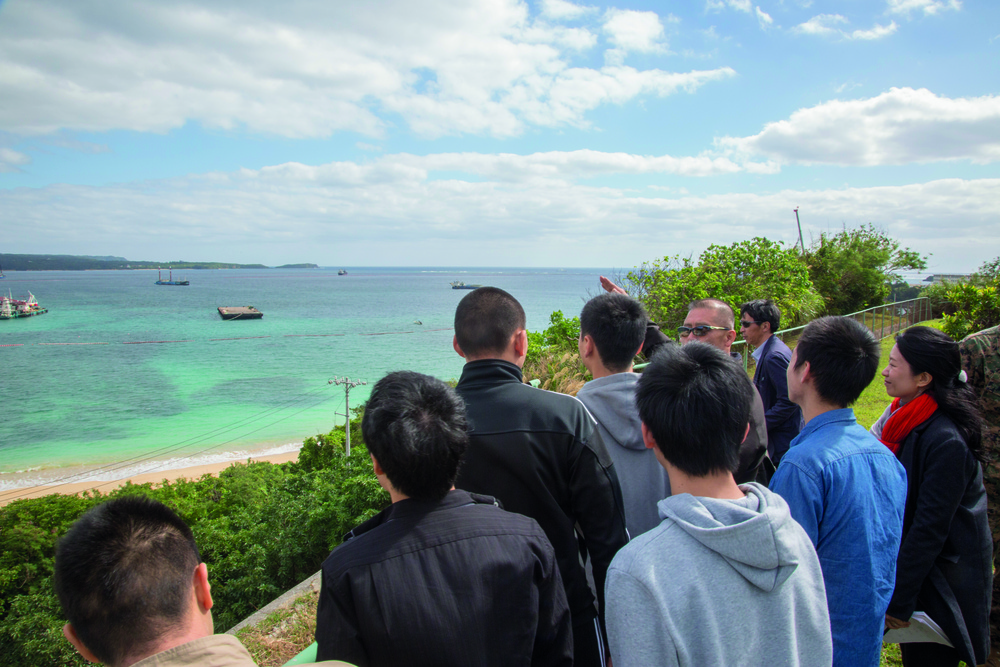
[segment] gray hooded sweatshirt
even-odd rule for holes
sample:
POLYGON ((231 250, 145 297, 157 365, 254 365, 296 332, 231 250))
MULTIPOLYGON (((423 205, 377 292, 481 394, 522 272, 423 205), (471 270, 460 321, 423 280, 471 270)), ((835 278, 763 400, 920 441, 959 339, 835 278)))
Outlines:
POLYGON ((622 490, 627 530, 631 539, 657 526, 660 521, 656 503, 670 495, 670 483, 666 472, 656 459, 652 450, 646 448, 642 440, 640 420, 635 402, 635 393, 639 374, 628 372, 599 378, 585 384, 576 395, 596 420, 600 434, 611 456, 622 490))
POLYGON ((823 579, 816 552, 804 530, 792 519, 786 502, 766 488, 753 483, 741 486, 746 496, 739 500, 724 500, 680 494, 659 502, 661 525, 625 545, 613 559, 606 581, 607 629, 613 664, 617 667, 647 667, 651 665, 709 666, 831 666, 832 640, 823 579))

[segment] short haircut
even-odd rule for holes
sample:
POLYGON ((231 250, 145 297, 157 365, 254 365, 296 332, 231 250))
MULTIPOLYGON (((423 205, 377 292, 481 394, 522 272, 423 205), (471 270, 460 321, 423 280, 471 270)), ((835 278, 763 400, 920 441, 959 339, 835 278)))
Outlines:
POLYGON ((454 484, 462 457, 468 446, 468 437, 464 403, 454 390, 438 379, 411 371, 398 371, 388 375, 377 382, 366 406, 362 422, 362 434, 369 451, 376 459, 393 486, 408 497, 419 500, 438 500, 444 497, 454 484))
POLYGON ((769 299, 758 299, 742 304, 740 308, 740 315, 748 314, 757 322, 766 322, 770 323, 770 331, 773 333, 780 329, 780 311, 774 302, 769 299))
POLYGON ((194 570, 201 561, 191 530, 177 514, 164 504, 141 496, 129 496, 106 502, 91 509, 80 518, 58 542, 55 559, 54 584, 63 612, 83 644, 105 664, 116 665, 131 657, 140 656, 154 649, 159 639, 184 621, 193 591, 194 570))
POLYGON ((640 418, 650 431, 665 459, 686 474, 700 478, 721 471, 733 472, 738 469, 740 446, 746 434, 751 411, 753 387, 745 371, 720 350, 704 343, 695 342, 682 346, 667 346, 657 352, 638 380, 636 402, 640 418))
POLYGON ((880 356, 880 345, 868 329, 852 318, 841 316, 827 316, 812 321, 799 337, 795 350, 796 369, 808 362, 816 391, 823 400, 843 408, 852 405, 874 378, 878 368, 880 356))
POLYGON ((524 310, 517 300, 504 290, 493 287, 482 287, 474 290, 465 296, 457 306, 454 325, 456 339, 460 348, 466 355, 481 356, 489 354, 502 354, 507 348, 512 337, 517 331, 526 327, 526 319, 524 310))
POLYGON ((588 335, 592 337, 604 366, 612 371, 621 372, 629 367, 644 341, 649 320, 641 304, 636 300, 626 295, 617 293, 605 293, 591 299, 585 305, 580 316, 580 328, 581 336, 588 335))
POLYGON ((712 298, 707 298, 691 302, 688 306, 688 312, 695 309, 712 309, 717 315, 717 320, 714 326, 726 326, 732 329, 734 325, 735 321, 734 313, 732 307, 727 303, 721 300, 712 298))

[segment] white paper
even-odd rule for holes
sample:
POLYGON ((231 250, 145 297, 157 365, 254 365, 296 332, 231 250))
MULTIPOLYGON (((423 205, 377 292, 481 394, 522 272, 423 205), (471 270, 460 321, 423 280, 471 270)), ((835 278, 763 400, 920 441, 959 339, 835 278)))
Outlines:
POLYGON ((936 643, 954 647, 938 624, 924 612, 916 611, 911 618, 909 627, 891 630, 884 633, 883 643, 936 643))

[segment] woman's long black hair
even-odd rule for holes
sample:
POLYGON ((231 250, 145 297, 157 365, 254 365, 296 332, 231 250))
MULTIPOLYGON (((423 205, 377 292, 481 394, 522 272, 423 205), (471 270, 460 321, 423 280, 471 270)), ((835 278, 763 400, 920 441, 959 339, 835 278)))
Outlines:
POLYGON ((964 382, 960 381, 961 361, 958 343, 942 331, 924 326, 915 326, 896 336, 896 344, 900 353, 910 366, 913 375, 927 372, 933 379, 925 390, 938 403, 938 408, 953 421, 973 454, 981 463, 985 463, 982 445, 982 419, 974 391, 964 382))

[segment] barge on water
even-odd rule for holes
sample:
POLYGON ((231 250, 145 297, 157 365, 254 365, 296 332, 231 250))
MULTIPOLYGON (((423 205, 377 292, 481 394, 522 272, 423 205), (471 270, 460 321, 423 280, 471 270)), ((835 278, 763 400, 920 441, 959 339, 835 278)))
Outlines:
POLYGON ((21 300, 15 299, 9 296, 0 296, 0 319, 12 319, 44 314, 48 312, 47 308, 40 307, 34 296, 29 292, 27 300, 21 300))
POLYGON ((217 309, 221 318, 224 320, 247 319, 259 319, 263 317, 263 313, 252 306, 242 306, 238 307, 218 307, 217 309))
POLYGON ((455 281, 450 283, 452 289, 466 289, 473 290, 483 286, 484 285, 478 284, 467 284, 461 281, 455 281))
POLYGON ((169 271, 169 276, 168 280, 162 280, 161 270, 158 269, 158 280, 154 282, 157 285, 163 285, 186 286, 190 284, 188 280, 182 280, 174 281, 172 278, 172 270, 169 271))

